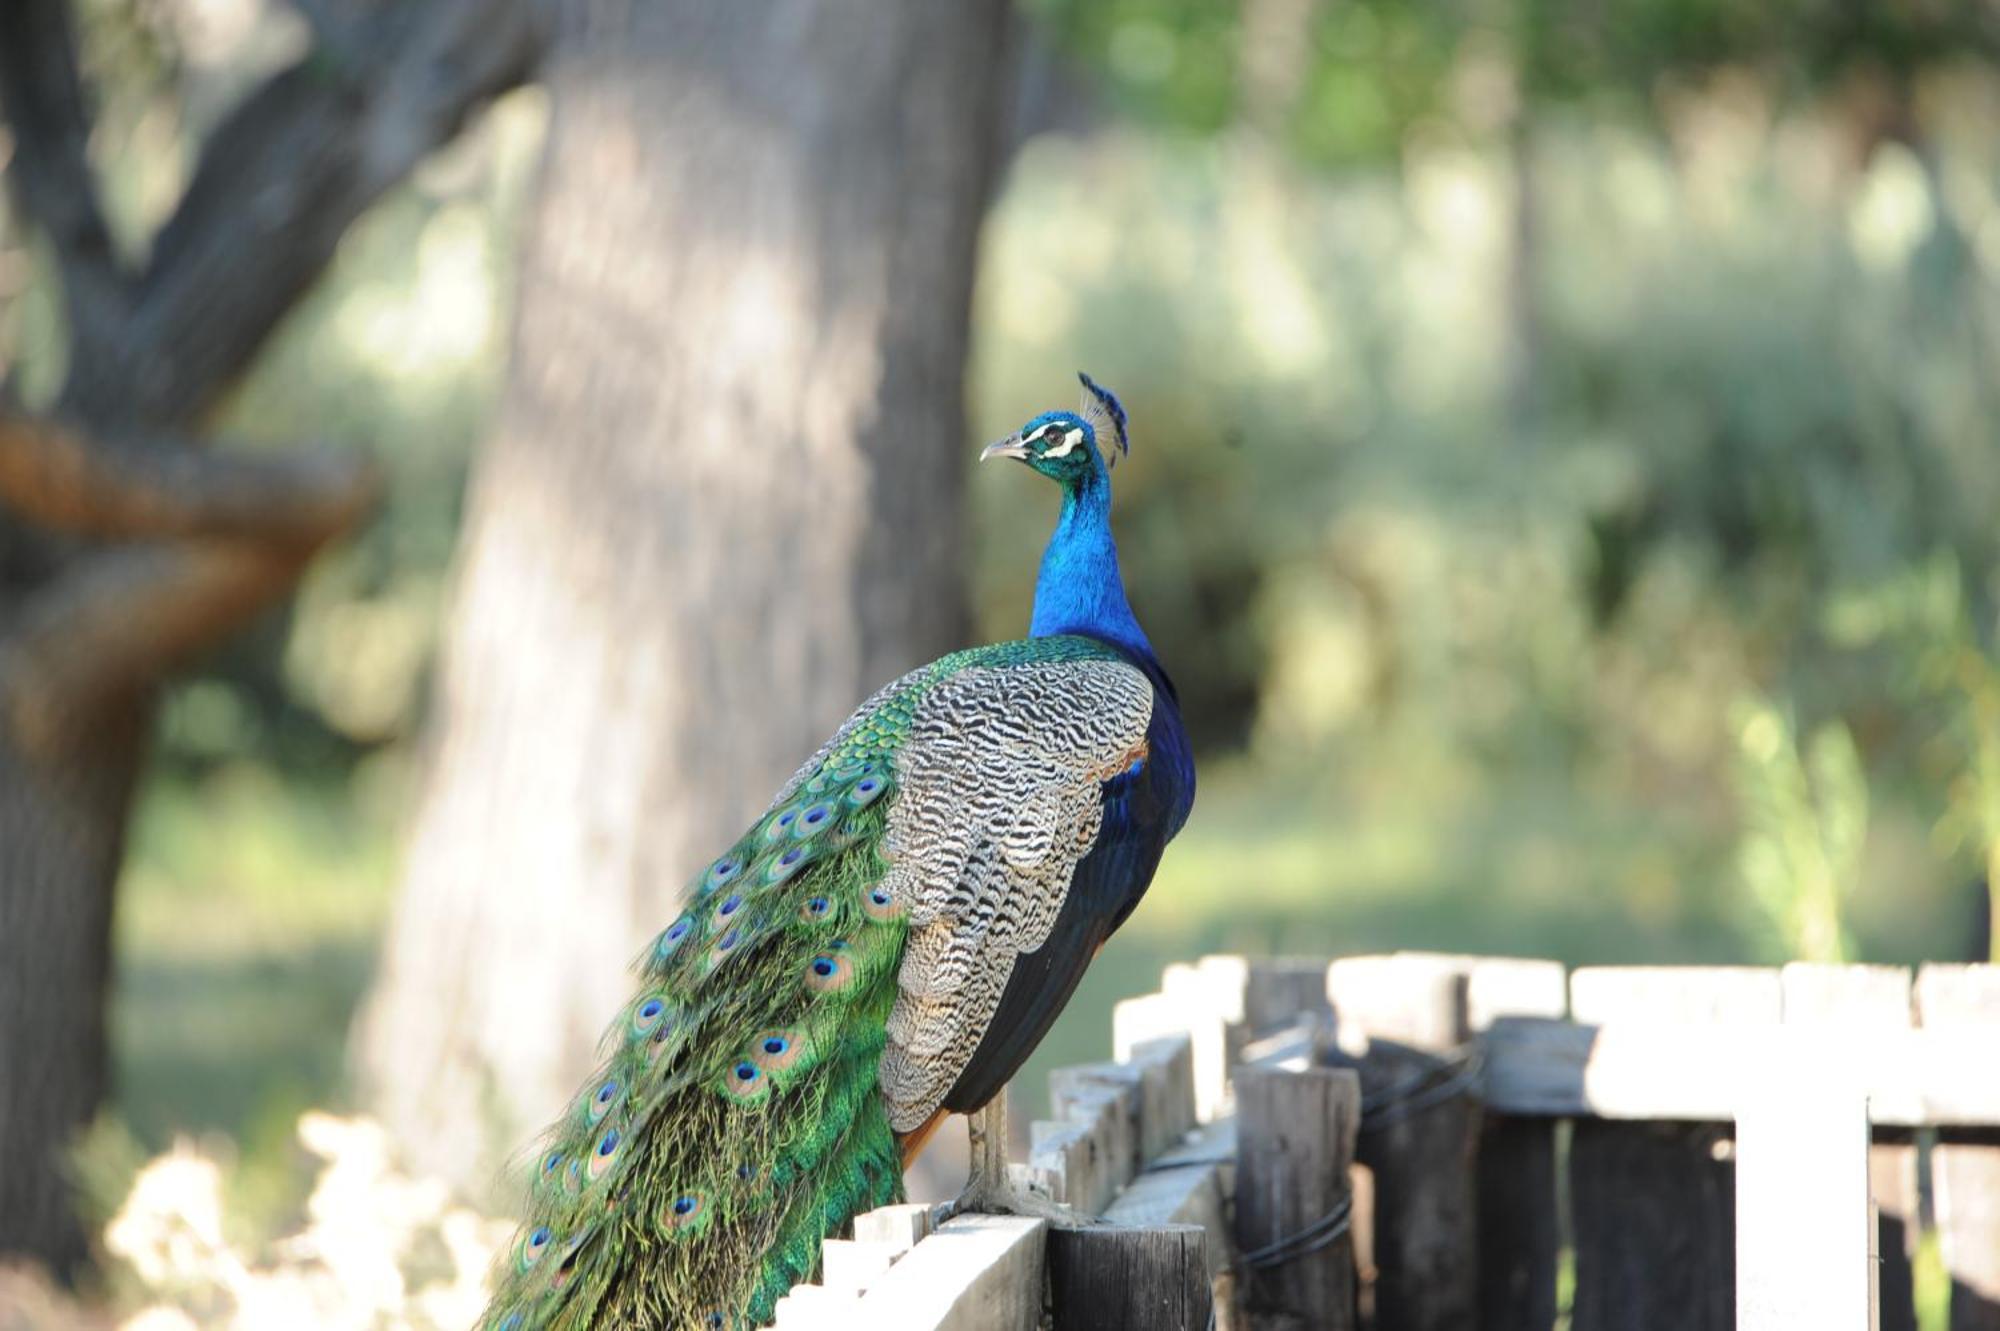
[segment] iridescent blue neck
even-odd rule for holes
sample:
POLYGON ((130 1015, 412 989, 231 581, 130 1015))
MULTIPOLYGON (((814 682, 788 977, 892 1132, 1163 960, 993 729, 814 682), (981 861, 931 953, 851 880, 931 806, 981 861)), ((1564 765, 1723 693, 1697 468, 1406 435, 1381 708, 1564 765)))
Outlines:
POLYGON ((1068 633, 1087 634, 1155 660, 1153 650, 1126 599, 1110 524, 1110 485, 1101 463, 1075 487, 1065 487, 1062 511, 1041 563, 1030 630, 1031 636, 1042 637, 1068 633))

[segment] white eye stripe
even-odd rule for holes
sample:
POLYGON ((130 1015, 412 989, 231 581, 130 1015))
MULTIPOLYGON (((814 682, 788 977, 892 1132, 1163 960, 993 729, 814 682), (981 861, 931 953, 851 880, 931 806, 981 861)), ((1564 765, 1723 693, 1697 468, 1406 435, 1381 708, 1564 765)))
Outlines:
POLYGON ((1084 436, 1081 429, 1071 429, 1066 435, 1062 443, 1047 449, 1044 453, 1044 457, 1053 458, 1066 456, 1081 442, 1084 436))

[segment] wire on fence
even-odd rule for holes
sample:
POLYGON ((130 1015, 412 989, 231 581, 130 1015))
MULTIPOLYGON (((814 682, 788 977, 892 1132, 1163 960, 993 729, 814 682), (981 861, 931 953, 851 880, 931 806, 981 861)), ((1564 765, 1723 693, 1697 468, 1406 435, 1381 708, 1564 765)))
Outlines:
POLYGON ((1471 1089, 1478 1084, 1483 1067, 1482 1057, 1476 1049, 1443 1060, 1370 1097, 1363 1096, 1362 1123, 1363 1130, 1380 1128, 1402 1120, 1471 1089))

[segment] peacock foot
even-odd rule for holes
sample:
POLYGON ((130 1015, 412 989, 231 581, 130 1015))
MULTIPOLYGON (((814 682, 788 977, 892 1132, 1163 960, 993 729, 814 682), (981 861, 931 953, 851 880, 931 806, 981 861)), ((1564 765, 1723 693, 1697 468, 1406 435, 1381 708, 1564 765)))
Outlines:
POLYGON ((1029 1186, 1010 1179, 991 1179, 974 1177, 955 1200, 935 1206, 932 1212, 934 1227, 960 1215, 976 1214, 1012 1216, 1045 1220, 1053 1227, 1068 1229, 1084 1228, 1099 1222, 1029 1186))
POLYGON ((1017 1174, 1007 1161, 1006 1095, 1004 1089, 987 1104, 969 1115, 970 1165, 968 1182, 958 1198, 933 1210, 933 1220, 939 1225, 959 1214, 1007 1215, 1041 1219, 1059 1228, 1082 1228, 1096 1222, 1031 1187, 1024 1169, 1017 1174))

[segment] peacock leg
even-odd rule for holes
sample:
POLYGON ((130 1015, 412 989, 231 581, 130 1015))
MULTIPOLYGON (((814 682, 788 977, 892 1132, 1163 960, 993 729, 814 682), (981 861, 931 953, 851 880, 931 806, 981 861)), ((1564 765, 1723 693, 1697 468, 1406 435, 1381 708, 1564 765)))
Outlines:
POLYGON ((1006 1091, 1004 1087, 987 1105, 969 1115, 970 1169, 967 1184, 957 1199, 939 1208, 938 1223, 960 1214, 998 1214, 1040 1218, 1062 1227, 1075 1227, 1090 1222, 1069 1208, 1014 1182, 1009 1172, 1006 1091))

